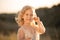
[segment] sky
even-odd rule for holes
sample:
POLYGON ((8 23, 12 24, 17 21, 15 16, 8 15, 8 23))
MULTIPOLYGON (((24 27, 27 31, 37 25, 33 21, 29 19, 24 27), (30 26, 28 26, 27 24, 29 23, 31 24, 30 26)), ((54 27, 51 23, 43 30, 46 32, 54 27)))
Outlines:
POLYGON ((0 0, 0 13, 15 13, 22 9, 25 5, 29 5, 36 9, 37 8, 46 7, 50 8, 54 5, 58 5, 60 2, 60 0, 0 0))

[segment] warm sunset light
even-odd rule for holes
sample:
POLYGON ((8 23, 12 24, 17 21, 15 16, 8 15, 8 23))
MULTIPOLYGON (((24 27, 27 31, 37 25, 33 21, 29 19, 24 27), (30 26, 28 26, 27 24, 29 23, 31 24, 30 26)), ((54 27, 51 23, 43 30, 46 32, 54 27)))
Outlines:
POLYGON ((54 5, 58 5, 56 4, 60 3, 60 0, 0 0, 0 13, 8 12, 7 13, 13 12, 14 13, 21 9, 22 7, 26 5, 30 5, 35 8, 40 8, 38 7, 42 8, 40 7, 46 7, 50 8, 54 5))

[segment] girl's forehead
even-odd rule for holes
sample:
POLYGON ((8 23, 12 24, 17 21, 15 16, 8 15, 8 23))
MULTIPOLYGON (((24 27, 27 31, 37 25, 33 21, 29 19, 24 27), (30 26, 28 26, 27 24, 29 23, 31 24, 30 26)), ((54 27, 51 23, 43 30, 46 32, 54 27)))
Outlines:
POLYGON ((31 9, 27 9, 26 11, 25 9, 24 15, 27 14, 33 14, 33 10, 31 9))
POLYGON ((29 9, 24 12, 33 12, 33 10, 31 9, 29 9))

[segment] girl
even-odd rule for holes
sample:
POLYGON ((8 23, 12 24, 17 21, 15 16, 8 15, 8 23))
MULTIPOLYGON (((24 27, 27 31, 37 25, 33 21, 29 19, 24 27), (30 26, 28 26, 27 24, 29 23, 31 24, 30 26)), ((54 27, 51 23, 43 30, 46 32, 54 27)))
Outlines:
POLYGON ((33 19, 33 11, 31 6, 26 6, 24 7, 23 7, 21 11, 18 12, 17 20, 16 21, 20 27, 18 30, 17 35, 17 40, 40 40, 38 39, 37 38, 37 33, 41 34, 45 33, 45 28, 42 22, 43 21, 40 21, 39 17, 34 17, 33 19), (37 25, 33 23, 33 20, 37 23, 38 27, 35 26, 37 25))

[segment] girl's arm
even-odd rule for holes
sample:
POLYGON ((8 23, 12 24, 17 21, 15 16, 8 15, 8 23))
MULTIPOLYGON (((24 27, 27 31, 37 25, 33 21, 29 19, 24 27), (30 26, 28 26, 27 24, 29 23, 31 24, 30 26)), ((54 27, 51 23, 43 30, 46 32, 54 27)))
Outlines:
POLYGON ((37 28, 35 23, 34 27, 35 29, 38 33, 42 34, 45 33, 45 29, 46 30, 42 22, 43 21, 40 21, 39 17, 36 17, 35 20, 36 23, 37 21, 37 28))
POLYGON ((25 40, 25 36, 23 35, 25 35, 23 31, 24 30, 18 30, 17 36, 17 40, 25 40))
POLYGON ((38 22, 37 21, 38 27, 36 29, 38 32, 42 34, 45 33, 46 30, 42 22, 42 21, 38 22))

